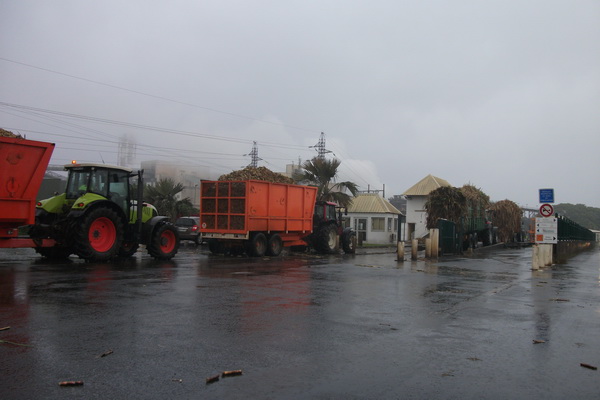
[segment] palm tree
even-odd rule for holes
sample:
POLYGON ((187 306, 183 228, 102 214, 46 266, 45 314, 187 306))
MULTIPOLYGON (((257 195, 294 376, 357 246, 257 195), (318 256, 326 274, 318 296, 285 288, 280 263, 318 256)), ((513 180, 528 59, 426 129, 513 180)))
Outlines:
POLYGON ((358 193, 358 187, 355 183, 348 181, 340 182, 336 182, 336 178, 341 161, 337 159, 328 160, 324 158, 315 157, 311 160, 307 160, 303 165, 303 171, 294 176, 294 180, 314 185, 318 187, 317 198, 318 201, 331 201, 336 203, 342 207, 348 207, 351 202, 353 197, 358 193), (351 196, 344 192, 347 190, 353 195, 351 196))
POLYGON ((180 210, 184 204, 190 203, 189 197, 178 201, 176 197, 185 187, 180 183, 175 183, 173 179, 167 178, 158 181, 155 186, 146 185, 144 193, 144 198, 149 202, 155 206, 160 214, 168 216, 173 220, 178 216, 178 210, 180 210))

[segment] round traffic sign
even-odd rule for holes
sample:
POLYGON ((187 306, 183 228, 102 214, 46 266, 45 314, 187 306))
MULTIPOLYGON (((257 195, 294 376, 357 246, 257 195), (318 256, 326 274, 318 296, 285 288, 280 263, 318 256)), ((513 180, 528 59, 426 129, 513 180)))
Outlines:
POLYGON ((550 204, 542 204, 539 210, 541 216, 545 217, 549 217, 553 215, 554 214, 554 210, 552 205, 550 204))

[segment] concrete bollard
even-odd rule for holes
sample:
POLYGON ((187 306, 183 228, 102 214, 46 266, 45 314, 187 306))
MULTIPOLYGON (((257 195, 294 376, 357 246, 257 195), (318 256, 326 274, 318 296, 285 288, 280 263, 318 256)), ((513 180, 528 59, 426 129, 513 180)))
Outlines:
POLYGON ((532 247, 532 270, 539 270, 540 263, 539 260, 539 248, 537 244, 534 244, 532 247))
POLYGON ((418 248, 418 240, 414 239, 413 238, 411 245, 411 259, 413 260, 417 260, 418 248))
POLYGON ((397 261, 404 261, 404 250, 405 250, 404 246, 405 246, 404 242, 398 242, 397 247, 397 261))
POLYGON ((439 229, 436 228, 431 230, 432 234, 431 236, 432 240, 431 245, 431 257, 437 259, 439 255, 439 229))
POLYGON ((546 249, 546 254, 545 265, 547 266, 551 266, 553 263, 553 245, 551 244, 547 244, 545 245, 546 249))

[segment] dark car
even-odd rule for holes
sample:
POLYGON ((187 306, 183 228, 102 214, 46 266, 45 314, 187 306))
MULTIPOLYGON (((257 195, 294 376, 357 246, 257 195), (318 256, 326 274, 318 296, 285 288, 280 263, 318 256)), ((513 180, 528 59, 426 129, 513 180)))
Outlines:
POLYGON ((193 241, 197 244, 201 244, 202 240, 199 227, 199 217, 193 217, 182 217, 177 219, 175 223, 179 233, 180 240, 189 240, 193 241))

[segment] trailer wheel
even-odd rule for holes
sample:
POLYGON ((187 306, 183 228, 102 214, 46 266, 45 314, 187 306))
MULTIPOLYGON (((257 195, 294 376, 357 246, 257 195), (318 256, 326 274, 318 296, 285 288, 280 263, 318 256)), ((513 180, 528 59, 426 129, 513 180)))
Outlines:
POLYGON ((259 257, 264 256, 267 250, 267 241, 266 236, 262 233, 255 233, 252 237, 248 243, 247 251, 250 256, 259 257))
POLYGON ((328 224, 320 229, 317 235, 315 243, 315 247, 318 252, 324 254, 329 254, 334 253, 337 249, 336 243, 337 239, 337 230, 335 226, 331 224, 328 224))
POLYGON ((139 243, 135 242, 123 242, 120 249, 119 248, 118 256, 123 258, 127 258, 133 256, 137 251, 139 247, 139 243))
POLYGON ((273 234, 269 237, 268 242, 267 251, 267 255, 272 256, 278 256, 281 254, 283 247, 283 242, 279 234, 273 234))
POLYGON ((493 240, 493 233, 491 228, 489 228, 484 231, 482 235, 482 242, 483 246, 488 246, 492 244, 493 240))
POLYGON ((157 226, 153 232, 147 247, 147 251, 153 258, 167 260, 173 258, 178 251, 179 245, 179 237, 176 228, 170 223, 162 223, 157 226))
POLYGON ((356 243, 357 241, 356 234, 353 232, 346 235, 343 235, 342 242, 342 246, 345 253, 350 254, 355 254, 356 250, 356 243))
POLYGON ((63 260, 69 257, 73 253, 69 247, 57 246, 53 247, 35 247, 35 251, 42 256, 51 260, 63 260))
POLYGON ((208 241, 208 245, 209 249, 212 254, 218 254, 223 253, 223 247, 221 243, 216 239, 209 239, 208 241))
POLYGON ((88 261, 105 261, 116 257, 123 240, 123 224, 117 213, 108 208, 96 208, 83 217, 78 227, 74 242, 75 253, 80 257, 88 261))

